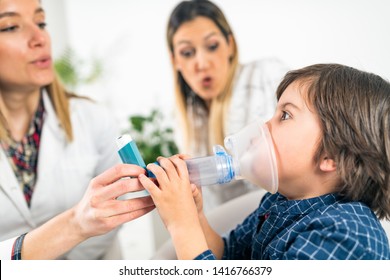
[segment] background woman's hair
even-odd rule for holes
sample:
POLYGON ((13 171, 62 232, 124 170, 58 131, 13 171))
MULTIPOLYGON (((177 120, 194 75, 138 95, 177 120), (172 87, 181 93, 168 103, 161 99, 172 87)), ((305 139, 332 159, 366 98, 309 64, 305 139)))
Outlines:
POLYGON ((315 161, 319 162, 321 156, 325 153, 334 159, 337 165, 337 169, 342 182, 339 188, 340 194, 346 198, 355 201, 361 201, 367 204, 380 218, 390 219, 390 184, 389 180, 390 168, 390 83, 377 75, 338 64, 317 64, 287 73, 277 90, 278 101, 287 86, 296 81, 307 90, 307 100, 309 107, 314 108, 319 117, 323 132, 322 138, 315 156, 315 161))
MULTIPOLYGON (((190 1, 184 1, 178 4, 171 14, 168 22, 167 31, 167 43, 172 56, 174 55, 173 37, 176 32, 183 23, 190 21, 198 17, 205 17, 213 21, 222 33, 228 43, 230 35, 232 38, 234 53, 230 59, 231 65, 228 76, 227 83, 224 90, 217 98, 213 99, 210 111, 208 132, 210 147, 215 144, 223 144, 225 126, 224 122, 228 109, 232 93, 234 78, 238 63, 238 54, 237 45, 231 28, 222 11, 216 5, 209 1, 203 0, 194 0, 190 1)), ((191 88, 185 81, 181 73, 174 68, 175 92, 176 101, 182 123, 187 151, 190 144, 195 138, 193 125, 188 117, 187 99, 191 98, 191 88)), ((200 97, 196 96, 194 101, 197 106, 202 106, 206 109, 205 103, 200 97)))

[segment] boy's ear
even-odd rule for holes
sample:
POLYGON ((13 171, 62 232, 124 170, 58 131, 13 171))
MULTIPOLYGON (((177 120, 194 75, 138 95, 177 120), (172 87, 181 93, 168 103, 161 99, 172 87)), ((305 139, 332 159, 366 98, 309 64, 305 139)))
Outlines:
POLYGON ((320 170, 324 172, 330 172, 335 171, 337 166, 336 165, 335 161, 327 156, 326 156, 322 158, 320 164, 320 170))

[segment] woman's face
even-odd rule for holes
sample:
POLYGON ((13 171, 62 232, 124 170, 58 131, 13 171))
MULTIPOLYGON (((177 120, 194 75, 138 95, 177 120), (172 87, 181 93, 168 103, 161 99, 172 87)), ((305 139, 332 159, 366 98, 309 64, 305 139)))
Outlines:
POLYGON ((0 88, 3 92, 8 91, 19 91, 34 90, 40 87, 51 83, 54 77, 54 72, 52 64, 50 38, 45 28, 45 14, 38 0, 0 0, 0 88))
POLYGON ((231 36, 228 43, 218 27, 214 22, 206 17, 199 16, 193 20, 186 22, 179 27, 173 37, 173 46, 174 50, 173 57, 173 62, 176 69, 181 72, 182 76, 195 93, 207 102, 219 95, 224 89, 227 82, 230 65, 229 59, 233 53, 233 44, 231 36))

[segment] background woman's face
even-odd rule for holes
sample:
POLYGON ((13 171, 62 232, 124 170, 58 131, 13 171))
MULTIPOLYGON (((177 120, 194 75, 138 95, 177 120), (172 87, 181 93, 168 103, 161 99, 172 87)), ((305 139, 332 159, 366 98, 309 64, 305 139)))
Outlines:
POLYGON ((48 84, 53 80, 54 74, 51 56, 51 47, 49 35, 45 29, 45 14, 38 0, 0 0, 0 88, 4 91, 32 90, 48 84))
POLYGON ((218 27, 213 21, 206 17, 198 17, 193 20, 186 22, 179 27, 173 38, 173 48, 174 46, 173 61, 174 65, 194 92, 206 101, 213 99, 223 91, 227 81, 230 65, 229 59, 233 53, 232 40, 228 43, 218 27))

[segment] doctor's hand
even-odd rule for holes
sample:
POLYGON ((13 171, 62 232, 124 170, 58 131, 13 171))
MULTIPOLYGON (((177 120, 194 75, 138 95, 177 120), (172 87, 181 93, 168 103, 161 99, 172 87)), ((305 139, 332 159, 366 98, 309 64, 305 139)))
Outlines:
POLYGON ((145 173, 145 170, 139 166, 127 164, 118 164, 92 179, 82 199, 73 209, 73 221, 77 231, 85 239, 93 236, 105 234, 120 225, 135 219, 149 212, 155 208, 154 204, 150 196, 125 200, 117 200, 116 198, 129 192, 144 190, 138 179, 138 176, 145 173))

